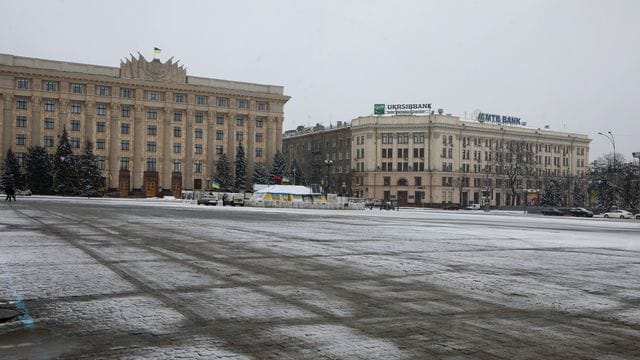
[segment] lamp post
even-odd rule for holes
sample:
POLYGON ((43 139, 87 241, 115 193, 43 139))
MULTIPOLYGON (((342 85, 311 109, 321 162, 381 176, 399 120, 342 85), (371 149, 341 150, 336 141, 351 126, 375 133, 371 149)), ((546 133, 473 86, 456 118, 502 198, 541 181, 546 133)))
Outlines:
POLYGON ((611 144, 612 144, 613 150, 613 166, 615 170, 617 164, 616 157, 616 152, 615 139, 613 133, 610 131, 608 131, 607 134, 601 133, 603 132, 598 132, 598 134, 603 136, 608 139, 611 144))
POLYGON ((324 162, 327 168, 326 179, 327 184, 327 189, 325 190, 325 194, 328 194, 329 190, 329 171, 334 162, 333 160, 328 160, 328 159, 324 161, 324 162))

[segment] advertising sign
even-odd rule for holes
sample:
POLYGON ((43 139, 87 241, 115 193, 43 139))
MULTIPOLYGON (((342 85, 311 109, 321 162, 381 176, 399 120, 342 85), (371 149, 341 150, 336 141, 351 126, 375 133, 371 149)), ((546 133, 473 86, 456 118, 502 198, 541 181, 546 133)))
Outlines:
POLYGON ((429 113, 431 110, 431 104, 425 103, 420 103, 416 104, 374 104, 374 115, 386 115, 409 114, 418 114, 429 113))
POLYGON ((504 115, 489 114, 487 113, 479 112, 476 120, 481 123, 486 122, 497 123, 501 124, 514 125, 521 125, 521 119, 517 117, 504 115))

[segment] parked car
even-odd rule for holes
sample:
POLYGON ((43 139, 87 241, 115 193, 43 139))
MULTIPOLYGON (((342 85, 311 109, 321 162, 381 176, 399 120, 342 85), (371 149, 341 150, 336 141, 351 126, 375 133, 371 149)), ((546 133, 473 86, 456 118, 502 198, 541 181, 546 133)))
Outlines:
POLYGON ((627 219, 631 219, 633 215, 629 212, 625 210, 611 210, 613 211, 605 212, 603 216, 606 218, 614 218, 627 219))
POLYGON ((218 201, 218 193, 213 192, 209 192, 197 200, 197 204, 200 205, 211 205, 216 206, 218 201))
POLYGON ((635 215, 635 219, 640 220, 640 213, 635 215))
POLYGON ((443 207, 444 210, 460 210, 460 206, 456 204, 448 204, 443 207))
POLYGON ((464 209, 469 210, 481 210, 482 208, 483 207, 479 204, 471 204, 464 209))
POLYGON ((584 208, 580 207, 575 207, 577 208, 571 208, 570 210, 570 214, 571 216, 582 217, 593 217, 593 212, 584 208))
POLYGON ((553 216, 563 216, 564 214, 562 211, 556 208, 546 208, 542 209, 542 215, 553 216))

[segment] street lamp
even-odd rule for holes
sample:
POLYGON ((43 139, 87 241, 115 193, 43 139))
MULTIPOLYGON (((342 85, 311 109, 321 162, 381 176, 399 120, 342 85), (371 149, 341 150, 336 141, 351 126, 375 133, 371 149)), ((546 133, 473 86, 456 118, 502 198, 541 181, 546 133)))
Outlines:
POLYGON ((609 140, 612 145, 613 149, 613 166, 615 170, 617 162, 616 159, 616 154, 615 139, 613 133, 610 131, 608 131, 607 134, 601 133, 603 132, 598 132, 598 134, 603 136, 609 140))
POLYGON ((325 194, 328 194, 329 190, 329 170, 331 166, 332 166, 334 162, 333 160, 328 160, 328 159, 324 161, 324 162, 327 168, 326 179, 327 185, 327 189, 325 190, 325 194))

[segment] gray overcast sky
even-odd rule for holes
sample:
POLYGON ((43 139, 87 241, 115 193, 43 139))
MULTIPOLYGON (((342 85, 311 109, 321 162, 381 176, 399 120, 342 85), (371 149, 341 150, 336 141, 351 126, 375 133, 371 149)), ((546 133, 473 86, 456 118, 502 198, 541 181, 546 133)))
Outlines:
POLYGON ((592 137, 591 160, 611 150, 610 144, 598 131, 615 133, 617 151, 630 160, 632 151, 639 151, 640 81, 640 1, 631 0, 581 1, 347 1, 100 1, 0 1, 3 19, 0 23, 0 53, 119 67, 119 60, 138 51, 151 58, 153 46, 162 48, 162 60, 174 56, 186 66, 188 75, 282 85, 292 98, 285 108, 285 130, 301 125, 328 124, 370 114, 374 103, 427 102, 461 117, 478 109, 490 113, 519 116, 531 126, 584 133, 592 137))

